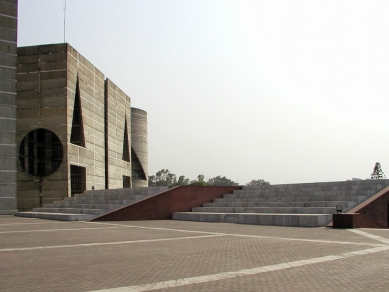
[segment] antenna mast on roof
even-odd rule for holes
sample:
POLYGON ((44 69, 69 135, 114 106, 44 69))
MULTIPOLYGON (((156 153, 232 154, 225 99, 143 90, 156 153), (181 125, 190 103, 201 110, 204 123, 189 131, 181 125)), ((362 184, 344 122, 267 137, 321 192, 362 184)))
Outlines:
POLYGON ((66 33, 65 35, 66 29, 66 0, 64 0, 64 7, 63 5, 64 13, 64 44, 66 41, 66 33))

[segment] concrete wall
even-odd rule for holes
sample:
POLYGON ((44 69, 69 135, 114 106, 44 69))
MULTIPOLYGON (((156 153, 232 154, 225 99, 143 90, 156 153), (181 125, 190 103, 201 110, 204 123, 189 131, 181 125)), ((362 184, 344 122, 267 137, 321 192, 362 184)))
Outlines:
POLYGON ((131 154, 129 150, 131 143, 131 119, 130 98, 111 81, 107 78, 106 83, 106 144, 107 166, 106 172, 107 176, 107 188, 123 188, 123 176, 131 177, 131 154), (125 125, 127 128, 125 131, 125 125))
MULTIPOLYGON (((18 48, 18 82, 17 87, 18 95, 17 126, 18 130, 17 139, 18 143, 32 130, 39 128, 45 128, 55 133, 62 142, 64 153, 63 160, 59 169, 52 174, 44 177, 42 192, 43 204, 49 203, 70 195, 70 165, 85 167, 86 173, 86 189, 91 189, 92 185, 97 189, 105 189, 104 114, 104 75, 72 47, 67 44, 46 45, 18 48), (70 140, 76 92, 76 86, 78 86, 82 118, 84 142, 83 146, 72 144, 70 140)), ((37 176, 28 175, 18 164, 18 204, 19 210, 28 210, 39 205, 39 184, 37 176)))
MULTIPOLYGON (((67 83, 67 44, 61 44, 59 45, 53 45, 26 47, 18 48, 17 91, 18 95, 17 106, 17 142, 19 146, 25 136, 31 131, 40 128, 45 128, 55 133, 63 144, 64 154, 63 160, 58 170, 52 174, 44 178, 42 195, 43 199, 43 204, 50 203, 67 195, 68 191, 68 166, 66 162, 68 157, 67 152, 67 102, 66 97, 68 92, 67 83)), ((38 177, 27 174, 18 162, 18 210, 28 210, 39 205, 39 184, 38 177)))
POLYGON ((16 210, 17 203, 16 178, 16 84, 16 67, 17 33, 17 0, 0 0, 0 9, 1 13, 0 18, 0 214, 13 214, 16 210))
POLYGON ((132 181, 133 187, 148 187, 148 141, 147 118, 147 112, 143 110, 136 108, 131 108, 131 134, 132 166, 132 181))
MULTIPOLYGON (((68 160, 68 164, 84 167, 86 168, 86 190, 91 190, 93 185, 97 189, 105 189, 105 160, 104 123, 104 105, 105 101, 104 94, 104 74, 99 70, 70 45, 66 44, 68 53, 67 56, 67 122, 67 144, 69 155, 68 160), (70 139, 74 109, 74 105, 77 85, 79 86, 83 129, 83 133, 85 141, 85 146, 80 146, 70 143, 70 139)), ((68 170, 67 178, 70 179, 70 170, 68 170)), ((67 193, 70 197, 70 188, 67 193)))

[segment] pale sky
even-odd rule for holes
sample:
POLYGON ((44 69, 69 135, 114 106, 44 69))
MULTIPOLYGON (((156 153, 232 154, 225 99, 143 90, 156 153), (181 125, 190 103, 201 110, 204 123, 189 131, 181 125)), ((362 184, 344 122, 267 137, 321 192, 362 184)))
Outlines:
MULTIPOLYGON (((207 178, 222 175, 243 185, 253 179, 264 179, 273 184, 347 180, 353 178, 368 178, 376 162, 381 162, 382 169, 389 176, 389 97, 389 1, 314 1, 276 1, 152 0, 66 0, 66 41, 77 50, 131 97, 131 106, 148 111, 149 151, 149 175, 163 169, 194 179, 201 173, 207 178)), ((19 0, 18 46, 25 46, 64 42, 64 0, 19 0)))

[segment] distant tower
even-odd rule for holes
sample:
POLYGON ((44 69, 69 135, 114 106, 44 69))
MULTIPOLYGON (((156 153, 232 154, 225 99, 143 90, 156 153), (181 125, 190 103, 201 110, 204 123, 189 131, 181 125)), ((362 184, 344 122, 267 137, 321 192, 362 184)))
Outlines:
POLYGON ((381 166, 379 162, 376 162, 375 167, 374 165, 373 173, 371 175, 371 179, 382 179, 386 178, 384 173, 381 168, 381 166))

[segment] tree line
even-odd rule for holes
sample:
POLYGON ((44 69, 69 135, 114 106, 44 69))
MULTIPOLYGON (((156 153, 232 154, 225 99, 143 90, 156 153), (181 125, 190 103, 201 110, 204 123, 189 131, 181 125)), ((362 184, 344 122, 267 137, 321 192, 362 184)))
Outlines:
MULTIPOLYGON (((183 175, 178 176, 178 177, 167 169, 162 169, 154 175, 148 176, 149 182, 149 186, 167 186, 170 188, 178 186, 192 185, 199 186, 234 186, 239 184, 228 178, 224 176, 217 176, 206 180, 204 175, 201 174, 197 176, 197 178, 193 180, 187 178, 183 175)), ((244 185, 249 186, 269 185, 270 183, 262 179, 254 179, 244 185)))

